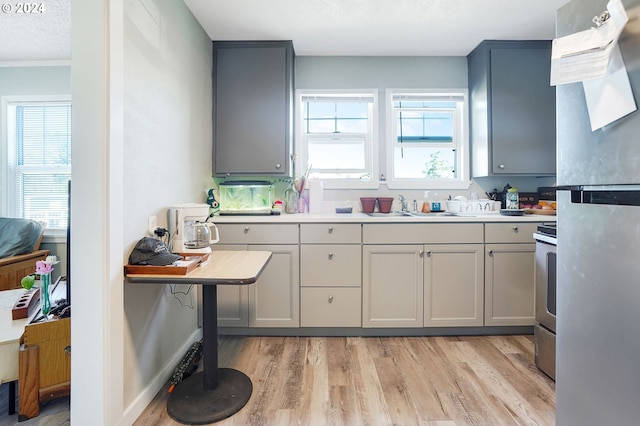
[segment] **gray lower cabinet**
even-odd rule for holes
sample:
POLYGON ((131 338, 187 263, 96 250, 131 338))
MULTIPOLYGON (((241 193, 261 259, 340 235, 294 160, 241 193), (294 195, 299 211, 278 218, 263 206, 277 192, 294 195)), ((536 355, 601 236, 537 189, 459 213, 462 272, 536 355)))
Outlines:
POLYGON ((425 246, 424 291, 424 327, 463 326, 483 326, 484 319, 484 244, 435 244, 425 246))
POLYGON ((550 86, 551 41, 484 41, 468 55, 471 155, 473 177, 500 175, 556 175, 556 147, 555 87, 550 86))
POLYGON ((363 232, 363 327, 420 327, 479 326, 483 325, 483 275, 484 271, 483 248, 483 224, 416 224, 370 225, 364 224, 363 232), (414 244, 399 244, 399 242, 408 242, 414 244))
POLYGON ((218 224, 220 243, 213 246, 213 250, 263 250, 272 252, 272 257, 256 283, 245 286, 229 286, 221 285, 217 287, 218 303, 218 324, 222 327, 300 327, 300 297, 299 274, 300 261, 298 239, 298 225, 218 224))
POLYGON ((361 224, 302 224, 300 228, 301 300, 301 327, 361 327, 361 283, 362 279, 361 250, 361 224))
POLYGON ((362 326, 367 328, 384 327, 399 327, 406 328, 423 326, 423 278, 424 264, 422 255, 423 251, 423 245, 402 245, 387 244, 383 245, 363 245, 363 290, 362 305, 363 313, 362 326))
POLYGON ((535 244, 532 236, 537 227, 538 223, 503 223, 499 224, 485 224, 486 243, 485 250, 485 326, 526 326, 533 325, 535 321, 534 307, 535 303, 534 278, 535 268, 535 244))
POLYGON ((213 173, 218 176, 246 174, 257 175, 291 175, 291 161, 294 57, 293 46, 290 41, 215 41, 213 45, 213 130, 213 173))

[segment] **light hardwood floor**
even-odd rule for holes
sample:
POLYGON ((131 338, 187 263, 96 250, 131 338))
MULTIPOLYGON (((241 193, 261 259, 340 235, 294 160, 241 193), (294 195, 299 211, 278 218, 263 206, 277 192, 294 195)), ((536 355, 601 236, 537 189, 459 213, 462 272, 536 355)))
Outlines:
MULTIPOLYGON (((233 416, 215 424, 220 425, 508 425, 553 425, 555 421, 555 383, 534 367, 533 336, 423 337, 242 337, 220 336, 219 366, 240 369, 253 381, 253 393, 247 405, 233 416)), ((164 387, 134 425, 178 425, 166 413, 167 387, 164 387)))

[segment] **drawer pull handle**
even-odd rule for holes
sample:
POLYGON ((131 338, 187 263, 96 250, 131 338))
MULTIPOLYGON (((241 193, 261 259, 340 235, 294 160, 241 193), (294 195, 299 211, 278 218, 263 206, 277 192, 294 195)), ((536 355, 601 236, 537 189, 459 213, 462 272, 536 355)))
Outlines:
POLYGON ((518 226, 513 226, 513 229, 514 233, 518 233, 519 231, 519 230, 518 226))
POLYGON ((333 227, 329 227, 328 229, 328 233, 331 234, 333 233, 334 229, 333 227))
POLYGON ((328 301, 328 302, 330 305, 333 301, 333 296, 329 296, 328 301))
POLYGON ((331 260, 333 259, 334 254, 330 252, 329 254, 328 252, 328 259, 331 260))
POLYGON ((250 226, 249 228, 248 226, 244 228, 244 233, 247 234, 249 232, 250 228, 250 226))

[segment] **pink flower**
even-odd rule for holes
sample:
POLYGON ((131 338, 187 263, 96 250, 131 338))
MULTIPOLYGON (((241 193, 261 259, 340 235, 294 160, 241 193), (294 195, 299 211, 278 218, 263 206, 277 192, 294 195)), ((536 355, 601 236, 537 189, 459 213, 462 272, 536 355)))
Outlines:
POLYGON ((48 263, 44 261, 37 261, 36 264, 36 273, 40 274, 49 273, 54 269, 52 264, 48 263))

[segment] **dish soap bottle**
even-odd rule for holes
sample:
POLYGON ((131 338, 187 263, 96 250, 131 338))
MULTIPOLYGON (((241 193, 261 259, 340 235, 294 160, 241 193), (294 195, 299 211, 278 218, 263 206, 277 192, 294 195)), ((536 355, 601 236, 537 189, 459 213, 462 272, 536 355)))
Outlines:
POLYGON ((517 188, 513 187, 512 187, 507 190, 506 205, 506 209, 509 210, 515 210, 519 209, 519 195, 517 191, 517 188))
POLYGON ((431 208, 429 200, 429 191, 425 191, 424 194, 423 202, 421 210, 422 213, 427 213, 431 212, 431 208))
POLYGON ((434 212, 438 212, 442 210, 441 207, 441 205, 438 194, 436 193, 435 193, 432 201, 431 202, 431 211, 434 212))

